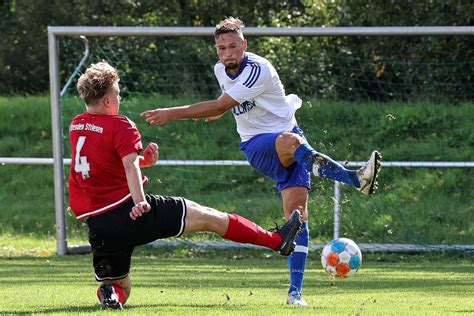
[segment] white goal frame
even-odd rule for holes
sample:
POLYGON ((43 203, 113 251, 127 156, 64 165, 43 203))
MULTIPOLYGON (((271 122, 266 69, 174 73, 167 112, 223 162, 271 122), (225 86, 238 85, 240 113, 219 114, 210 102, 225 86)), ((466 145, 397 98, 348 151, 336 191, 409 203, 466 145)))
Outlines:
MULTIPOLYGON (((48 158, 10 158, 0 158, 0 163, 10 163, 47 164, 54 163, 54 187, 56 223, 57 254, 61 256, 69 254, 91 251, 89 246, 68 246, 65 216, 64 185, 64 165, 70 163, 70 159, 64 159, 63 154, 62 122, 61 115, 58 37, 67 36, 84 37, 105 36, 160 36, 164 37, 187 36, 213 36, 214 27, 83 27, 61 26, 48 26, 48 48, 52 126, 53 157, 52 161, 48 158)), ((403 36, 474 35, 474 26, 418 26, 416 27, 296 27, 286 28, 270 27, 266 28, 246 27, 245 32, 246 36, 403 36)), ((383 162, 384 167, 474 167, 474 162, 383 162)), ((366 246, 368 250, 414 251, 425 251, 435 249, 450 250, 444 245, 425 246, 417 245, 385 246, 381 245, 375 249, 366 246)), ((164 165, 237 165, 248 166, 247 161, 222 161, 218 162, 198 161, 161 161, 157 164, 164 165)), ((335 181, 334 232, 334 238, 339 237, 341 208, 340 199, 340 184, 335 181)), ((474 252, 474 245, 454 245, 455 249, 460 248, 474 252)), ((349 162, 349 166, 360 166, 363 162, 349 162)), ((360 248, 365 248, 362 244, 360 248)))

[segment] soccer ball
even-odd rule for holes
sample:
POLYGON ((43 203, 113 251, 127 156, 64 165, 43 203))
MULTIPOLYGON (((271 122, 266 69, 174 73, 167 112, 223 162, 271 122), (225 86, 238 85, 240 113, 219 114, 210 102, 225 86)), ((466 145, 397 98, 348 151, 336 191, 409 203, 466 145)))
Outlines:
POLYGON ((339 238, 334 240, 333 240, 324 246, 321 256, 321 262, 324 269, 330 275, 339 278, 346 278, 356 273, 362 264, 362 254, 357 244, 349 238, 339 238))

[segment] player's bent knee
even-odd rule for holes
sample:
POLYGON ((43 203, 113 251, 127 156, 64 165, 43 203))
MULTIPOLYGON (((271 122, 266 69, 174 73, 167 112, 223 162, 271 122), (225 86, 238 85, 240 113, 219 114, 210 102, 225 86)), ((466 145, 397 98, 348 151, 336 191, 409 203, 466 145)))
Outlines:
POLYGON ((276 140, 276 145, 277 147, 290 149, 291 148, 296 148, 301 144, 303 143, 303 139, 298 135, 294 133, 286 132, 278 136, 276 140))
POLYGON ((285 132, 280 135, 276 138, 275 144, 275 148, 280 162, 284 167, 288 167, 290 165, 294 162, 294 154, 295 150, 299 147, 299 145, 303 143, 303 139, 298 135, 294 133, 285 132))

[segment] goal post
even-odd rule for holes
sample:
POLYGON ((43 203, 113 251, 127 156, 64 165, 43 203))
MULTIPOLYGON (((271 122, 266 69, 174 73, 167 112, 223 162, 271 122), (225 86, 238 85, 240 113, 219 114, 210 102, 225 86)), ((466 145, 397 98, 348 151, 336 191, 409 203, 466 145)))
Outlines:
MULTIPOLYGON (((213 36, 214 27, 89 27, 49 26, 48 31, 48 48, 52 129, 54 172, 54 188, 56 220, 56 227, 57 249, 58 255, 63 255, 86 249, 88 247, 68 247, 65 215, 64 168, 63 134, 61 100, 59 50, 58 39, 64 37, 125 37, 129 36, 140 37, 146 36, 165 37, 176 37, 180 36, 195 37, 209 37, 213 36)), ((286 28, 268 27, 264 28, 252 27, 245 27, 245 35, 249 37, 254 36, 288 37, 295 36, 303 37, 328 36, 334 37, 357 36, 450 36, 458 35, 463 36, 474 36, 474 27, 468 26, 455 26, 447 27, 439 26, 437 27, 296 27, 286 28)), ((468 167, 473 167, 473 162, 437 162, 420 161, 416 162, 385 162, 384 167, 468 167)), ((341 207, 340 200, 340 189, 336 183, 335 189, 334 230, 334 236, 339 236, 341 207)), ((359 166, 362 162, 352 161, 348 166, 359 166)), ((231 165, 238 165, 239 162, 232 161, 231 165)), ((243 166, 248 165, 244 162, 240 162, 243 166)), ((166 164, 166 160, 159 163, 166 164)), ((171 166, 176 162, 169 162, 171 166)))

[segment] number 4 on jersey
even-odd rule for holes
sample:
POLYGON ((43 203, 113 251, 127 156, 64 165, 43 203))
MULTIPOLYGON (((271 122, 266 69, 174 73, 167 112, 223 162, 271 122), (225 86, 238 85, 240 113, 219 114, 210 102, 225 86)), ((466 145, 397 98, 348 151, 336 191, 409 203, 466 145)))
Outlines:
POLYGON ((74 168, 75 172, 82 173, 83 180, 89 178, 90 165, 87 161, 87 156, 80 156, 80 152, 82 149, 86 140, 86 136, 80 136, 76 145, 75 166, 74 168))

